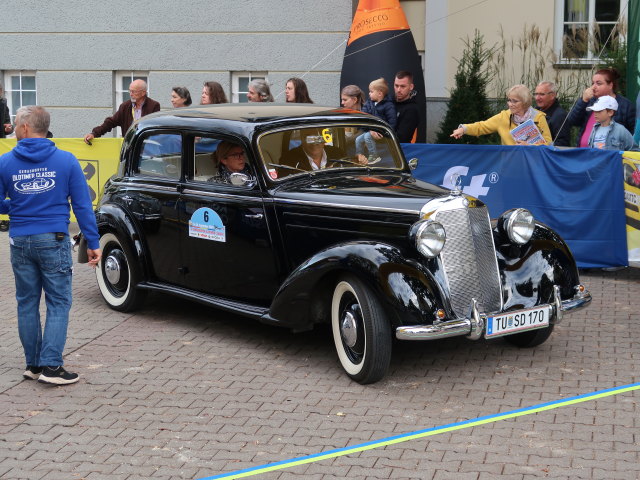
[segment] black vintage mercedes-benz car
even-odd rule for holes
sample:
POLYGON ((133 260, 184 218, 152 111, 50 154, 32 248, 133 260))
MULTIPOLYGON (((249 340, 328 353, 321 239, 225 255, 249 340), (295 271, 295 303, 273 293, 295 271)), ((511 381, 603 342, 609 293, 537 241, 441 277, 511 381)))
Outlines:
POLYGON ((480 200, 416 180, 389 125, 374 117, 349 110, 309 105, 248 104, 177 109, 144 117, 126 133, 118 173, 108 181, 96 211, 103 257, 96 271, 99 288, 109 307, 126 312, 138 307, 149 290, 185 297, 264 322, 301 331, 323 322, 330 323, 339 360, 349 377, 360 383, 376 382, 387 373, 394 340, 432 340, 459 335, 472 339, 501 337, 523 348, 544 343, 564 313, 587 305, 592 299, 580 282, 575 262, 565 242, 548 227, 535 221, 526 209, 512 209, 493 221, 480 200), (355 139, 365 132, 374 132, 375 148, 369 151, 355 139))

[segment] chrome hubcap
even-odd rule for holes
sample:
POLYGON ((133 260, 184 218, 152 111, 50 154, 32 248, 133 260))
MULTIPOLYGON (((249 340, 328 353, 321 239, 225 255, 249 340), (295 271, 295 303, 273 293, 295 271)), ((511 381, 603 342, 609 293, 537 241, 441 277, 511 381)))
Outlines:
POLYGON ((121 274, 121 267, 116 257, 109 255, 104 263, 105 276, 109 282, 113 285, 117 284, 120 280, 121 274))
POLYGON ((357 324, 356 319, 353 313, 349 311, 346 311, 341 322, 340 328, 342 339, 347 347, 352 348, 356 345, 357 341, 357 324))

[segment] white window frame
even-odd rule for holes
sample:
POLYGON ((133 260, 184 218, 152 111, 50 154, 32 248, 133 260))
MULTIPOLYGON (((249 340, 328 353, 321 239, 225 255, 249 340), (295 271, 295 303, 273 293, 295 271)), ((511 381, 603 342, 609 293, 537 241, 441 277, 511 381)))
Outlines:
POLYGON ((246 95, 249 91, 240 90, 240 79, 247 78, 248 80, 247 84, 256 79, 263 79, 268 82, 267 72, 253 72, 245 71, 243 72, 232 72, 231 81, 232 88, 231 103, 247 103, 248 101, 246 95))
MULTIPOLYGON (((595 9, 597 0, 583 0, 587 3, 588 17, 584 22, 565 22, 564 13, 567 0, 555 0, 555 15, 554 48, 557 54, 560 63, 577 63, 592 64, 598 60, 598 56, 600 52, 591 51, 594 28, 596 24, 608 25, 607 24, 615 25, 617 21, 595 22, 595 9), (566 24, 581 24, 589 26, 589 38, 587 56, 580 58, 567 58, 563 56, 563 50, 564 28, 566 24)), ((624 18, 620 19, 620 15, 625 11, 627 4, 627 0, 619 0, 619 11, 616 15, 616 20, 619 19, 624 22, 624 18)))
POLYGON ((149 72, 141 71, 121 71, 115 73, 115 94, 116 106, 118 106, 122 103, 130 99, 128 88, 130 83, 137 79, 143 79, 147 84, 147 95, 150 95, 149 72), (126 87, 123 86, 123 80, 129 80, 126 87))
POLYGON ((32 103, 23 103, 23 92, 33 92, 35 95, 35 103, 37 106, 37 76, 36 71, 22 70, 18 71, 5 71, 3 82, 4 86, 4 95, 7 101, 7 106, 8 106, 12 123, 15 123, 15 112, 21 107, 32 103), (35 89, 22 89, 23 81, 23 77, 34 77, 35 89), (13 93, 20 92, 20 100, 19 105, 13 105, 13 93), (19 77, 19 86, 18 90, 13 89, 12 77, 19 77))

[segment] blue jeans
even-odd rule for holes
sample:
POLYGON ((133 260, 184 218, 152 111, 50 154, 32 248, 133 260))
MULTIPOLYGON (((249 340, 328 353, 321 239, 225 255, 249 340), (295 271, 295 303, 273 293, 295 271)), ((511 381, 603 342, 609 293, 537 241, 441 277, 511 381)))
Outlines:
POLYGON ((365 155, 363 144, 366 144, 368 156, 374 156, 377 154, 377 150, 375 140, 371 135, 372 134, 368 131, 356 137, 356 153, 365 155))
POLYGON ((66 341, 69 312, 72 304, 72 262, 69 236, 65 234, 62 240, 56 240, 56 233, 46 233, 11 238, 11 261, 15 278, 18 315, 18 328, 26 359, 26 364, 32 366, 63 366, 62 355, 66 341), (46 321, 43 334, 40 319, 39 307, 42 289, 45 293, 46 311, 46 321))

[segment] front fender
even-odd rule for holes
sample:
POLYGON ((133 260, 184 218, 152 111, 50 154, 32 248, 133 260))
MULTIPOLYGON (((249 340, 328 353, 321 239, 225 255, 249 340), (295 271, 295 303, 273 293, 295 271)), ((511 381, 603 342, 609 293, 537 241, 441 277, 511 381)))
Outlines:
POLYGON ((532 238, 527 244, 517 247, 500 238, 500 233, 496 230, 497 259, 502 278, 504 309, 525 308, 552 302, 554 297, 553 286, 558 284, 562 300, 573 298, 575 294, 575 287, 580 283, 577 266, 569 248, 556 232, 544 224, 537 222, 532 238))
POLYGON ((126 243, 137 258, 140 269, 144 278, 148 278, 148 270, 146 267, 146 253, 136 226, 127 211, 123 209, 120 205, 108 203, 100 205, 96 211, 96 219, 100 236, 108 232, 114 233, 122 241, 126 243))
POLYGON ((348 242, 327 248, 311 257, 292 272, 278 291, 272 303, 269 314, 272 321, 298 328, 309 328, 315 323, 325 321, 330 317, 329 309, 334 288, 340 276, 346 273, 355 275, 367 284, 378 296, 393 326, 432 323, 436 311, 442 304, 442 293, 436 281, 429 271, 417 261, 403 256, 399 249, 391 245, 374 242, 348 242))

